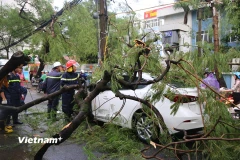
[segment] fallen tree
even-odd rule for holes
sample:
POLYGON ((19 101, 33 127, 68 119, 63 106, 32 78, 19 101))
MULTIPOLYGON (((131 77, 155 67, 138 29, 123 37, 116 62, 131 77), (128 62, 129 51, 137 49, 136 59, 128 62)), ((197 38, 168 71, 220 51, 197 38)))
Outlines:
MULTIPOLYGON (((38 160, 43 158, 44 154, 51 145, 58 145, 65 141, 70 137, 73 132, 85 119, 90 111, 91 106, 91 102, 99 93, 104 91, 108 89, 114 89, 107 85, 112 79, 114 77, 112 72, 105 70, 102 78, 99 82, 95 84, 90 85, 95 87, 86 97, 85 93, 86 94, 85 86, 82 86, 80 82, 79 85, 65 86, 59 91, 44 97, 37 99, 18 108, 7 106, 0 105, 0 110, 5 112, 4 114, 5 116, 14 112, 20 112, 44 101, 52 98, 59 95, 64 92, 74 89, 79 89, 75 97, 85 97, 83 100, 76 98, 75 101, 79 107, 79 111, 76 117, 59 132, 54 135, 53 138, 57 138, 61 137, 63 139, 56 144, 47 143, 43 145, 41 149, 37 152, 34 158, 38 160)), ((239 141, 239 138, 233 138, 228 136, 230 135, 228 132, 224 133, 221 137, 211 137, 211 133, 212 135, 216 129, 217 124, 219 124, 229 126, 227 122, 216 120, 216 121, 215 125, 211 127, 212 129, 204 134, 200 135, 196 135, 190 136, 186 134, 184 130, 175 129, 185 133, 185 138, 183 141, 175 142, 171 142, 168 144, 159 144, 152 142, 150 143, 153 145, 160 148, 157 152, 149 156, 145 155, 146 149, 142 152, 143 157, 148 158, 157 158, 158 153, 166 149, 172 150, 175 155, 179 160, 184 155, 189 154, 193 152, 203 152, 204 148, 193 150, 194 149, 185 150, 181 149, 181 145, 191 141, 196 142, 200 141, 207 144, 207 141, 239 141), (227 136, 225 139, 223 136, 227 136), (195 138, 199 136, 201 138, 195 138)), ((157 83, 164 78, 169 71, 172 65, 178 66, 187 72, 189 71, 185 69, 180 64, 185 61, 181 59, 177 61, 167 60, 165 70, 152 80, 144 82, 138 81, 125 81, 122 79, 115 79, 121 84, 127 86, 134 89, 136 85, 151 84, 157 83)), ((121 99, 129 99, 133 100, 138 101, 144 104, 156 114, 159 119, 164 122, 164 121, 161 115, 155 108, 149 100, 141 99, 137 97, 122 94, 122 93, 117 90, 115 96, 121 99)), ((147 60, 148 56, 141 50, 138 55, 138 59, 136 60, 136 64, 137 68, 134 68, 133 73, 133 77, 135 77, 136 73, 141 77, 143 66, 146 63, 141 64, 139 58, 143 55, 147 60)), ((118 68, 119 70, 119 66, 115 66, 114 69, 118 68)), ((193 77, 197 75, 192 74, 193 77)), ((210 89, 212 88, 206 84, 210 89)), ((167 129, 164 125, 165 131, 167 129)), ((234 129, 238 129, 236 126, 234 129)), ((197 79, 199 77, 194 77, 197 79)), ((231 129, 233 127, 230 125, 231 129)), ((215 121, 213 118, 212 121, 215 121)), ((238 135, 237 133, 234 135, 238 135)))
POLYGON ((27 65, 27 64, 30 60, 30 58, 29 57, 24 55, 23 52, 19 51, 15 53, 14 53, 7 63, 1 68, 0 73, 0 80, 2 80, 8 73, 13 71, 16 68, 21 65, 27 65))
MULTIPOLYGON (((111 75, 108 71, 104 71, 103 79, 99 82, 96 85, 93 91, 82 101, 76 100, 77 103, 80 108, 78 115, 57 134, 54 135, 53 138, 62 138, 56 145, 60 144, 69 138, 75 129, 81 124, 88 114, 90 110, 91 106, 91 101, 101 92, 110 88, 106 85, 111 79, 111 75)), ((148 102, 146 100, 140 99, 136 97, 132 97, 124 95, 119 92, 115 95, 121 99, 125 98, 134 100, 139 101, 145 104, 150 108, 153 109, 154 113, 157 114, 158 117, 162 117, 160 113, 148 102)), ((39 150, 35 156, 35 160, 40 160, 44 157, 43 156, 49 147, 55 144, 48 143, 43 145, 41 149, 39 150)), ((179 62, 172 61, 168 61, 166 62, 167 66, 165 72, 160 76, 152 81, 147 82, 148 84, 155 83, 161 80, 166 74, 169 71, 170 67, 170 63, 174 63, 176 64, 179 62)), ((79 92, 80 94, 84 92, 84 90, 80 88, 79 92)), ((139 81, 138 85, 144 84, 140 82, 139 81)), ((123 81, 121 82, 123 83, 127 83, 129 82, 123 81)), ((134 83, 130 84, 128 85, 137 85, 134 83)))
MULTIPOLYGON (((67 125, 61 130, 53 136, 55 138, 60 137, 63 139, 54 145, 60 144, 68 139, 74 131, 84 120, 87 117, 91 107, 91 101, 101 92, 107 89, 111 89, 115 94, 115 96, 123 100, 130 99, 143 103, 157 115, 160 120, 164 122, 161 115, 156 110, 150 99, 141 99, 137 97, 122 94, 119 90, 118 84, 126 86, 134 90, 138 85, 149 84, 154 84, 160 81, 169 78, 184 79, 184 82, 193 81, 194 86, 198 86, 198 82, 202 80, 198 76, 200 69, 195 72, 195 68, 189 65, 187 70, 181 65, 184 64, 183 58, 175 56, 169 55, 164 71, 159 66, 159 60, 158 58, 159 52, 150 52, 149 43, 147 45, 140 41, 136 41, 134 45, 126 45, 131 48, 127 53, 122 51, 113 51, 106 56, 105 63, 106 66, 101 68, 103 72, 101 76, 103 77, 99 82, 94 85, 94 89, 82 100, 76 98, 75 100, 79 107, 79 111, 76 117, 67 125), (141 82, 142 72, 150 72, 157 76, 153 81, 141 82), (131 77, 130 81, 123 80, 120 76, 123 73, 128 73, 131 77), (107 86, 108 82, 114 82, 115 86, 107 86), (138 73, 138 80, 134 81, 137 75, 138 73), (180 60, 170 60, 173 59, 179 59, 180 60), (185 77, 181 75, 185 73, 185 77)), ((169 150, 174 154, 176 158, 181 159, 183 155, 189 154, 195 152, 196 153, 200 152, 204 154, 208 154, 215 158, 217 154, 215 153, 220 153, 219 149, 225 149, 221 141, 231 141, 233 144, 226 144, 228 147, 225 154, 219 157, 226 159, 227 155, 238 155, 236 154, 232 154, 237 152, 232 149, 240 138, 231 137, 239 134, 238 128, 234 128, 228 125, 227 120, 237 126, 238 122, 231 121, 230 116, 225 113, 226 109, 226 106, 221 104, 215 100, 211 99, 206 101, 206 105, 205 107, 210 117, 208 123, 205 127, 204 134, 191 136, 185 133, 186 138, 182 141, 177 142, 173 142, 162 144, 151 142, 152 145, 160 147, 157 153, 147 156, 143 152, 143 157, 148 158, 154 158, 161 159, 156 155, 165 149, 169 150), (197 145, 196 149, 187 150, 183 150, 182 145, 190 141, 196 142, 200 141, 202 142, 201 146, 197 145), (223 115, 223 123, 218 123, 219 114, 223 115), (227 135, 227 138, 220 138, 224 135, 227 135), (199 139, 195 137, 202 137, 199 139)), ((0 106, 3 108, 9 110, 8 114, 15 112, 20 112, 27 108, 29 108, 34 105, 48 99, 61 94, 64 90, 58 91, 58 93, 46 96, 18 108, 18 109, 7 106, 0 106)), ((45 153, 52 144, 44 144, 40 150, 36 154, 34 158, 37 159, 42 159, 45 153)), ((79 88, 77 95, 84 97, 85 91, 84 87, 79 85, 80 86, 71 86, 69 89, 79 88)), ((206 94, 205 96, 199 97, 199 103, 201 103, 206 99, 214 96, 211 94, 206 94)), ((202 66, 193 59, 187 59, 193 63, 191 64, 202 66)), ((176 128, 175 130, 186 133, 186 131, 176 128)), ((124 39, 117 36, 120 40, 124 39)), ((213 90, 207 84, 206 86, 213 90)), ((121 109, 117 112, 120 113, 121 109)))

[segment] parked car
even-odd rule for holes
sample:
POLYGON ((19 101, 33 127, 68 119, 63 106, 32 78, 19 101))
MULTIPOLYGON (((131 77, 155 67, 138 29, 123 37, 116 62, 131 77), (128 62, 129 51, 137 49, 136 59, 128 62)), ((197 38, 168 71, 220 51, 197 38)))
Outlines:
MULTIPOLYGON (((153 120, 148 119, 148 115, 143 112, 142 104, 140 102, 127 99, 123 108, 124 101, 115 96, 115 94, 110 90, 106 90, 98 95, 92 102, 92 113, 95 119, 99 121, 106 122, 110 122, 114 116, 118 114, 113 122, 114 123, 123 127, 131 128, 131 129, 135 128, 138 136, 141 140, 146 141, 152 138, 154 129, 153 120), (120 109, 122 111, 119 113, 120 109)), ((170 84, 165 87, 164 92, 170 91, 175 95, 169 96, 163 93, 160 100, 153 104, 157 109, 162 116, 170 134, 179 132, 173 129, 174 128, 189 130, 201 130, 203 127, 201 112, 200 110, 200 106, 197 101, 198 99, 198 95, 197 88, 180 88, 170 84), (172 109, 171 108, 172 105, 182 97, 184 97, 181 102, 178 110, 175 115, 171 114, 172 109)), ((145 96, 153 93, 152 84, 148 85, 139 85, 137 89, 133 90, 126 88, 120 89, 120 92, 124 94, 138 97, 143 99, 145 96)), ((144 73, 142 77, 142 81, 152 80, 153 78, 148 74, 144 73)), ((158 127, 160 134, 162 128, 160 123, 158 127)))

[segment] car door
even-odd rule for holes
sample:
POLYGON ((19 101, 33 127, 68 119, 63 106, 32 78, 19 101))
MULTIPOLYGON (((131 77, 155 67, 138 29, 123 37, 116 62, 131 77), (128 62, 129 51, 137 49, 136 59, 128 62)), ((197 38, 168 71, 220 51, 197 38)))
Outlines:
MULTIPOLYGON (((125 103, 125 106, 124 104, 124 100, 122 100, 117 97, 115 97, 115 94, 110 90, 100 93, 92 102, 92 112, 94 116, 96 119, 104 122, 108 122, 112 120, 115 115, 117 114, 117 115, 116 119, 115 117, 113 123, 118 124, 122 126, 124 126, 125 123, 127 123, 128 116, 131 112, 131 108, 136 105, 136 102, 131 100, 127 100, 125 103), (123 105, 124 105, 122 111, 118 114, 117 113, 120 111, 123 105), (129 104, 133 103, 132 104, 132 105, 129 104)), ((120 92, 127 95, 134 95, 134 91, 129 89, 121 89, 120 92)))
MULTIPOLYGON (((101 93, 93 100, 93 104, 92 108, 95 118, 99 120, 104 122, 108 122, 112 120, 114 118, 113 124, 114 123, 123 126, 127 126, 127 123, 131 114, 135 107, 135 106, 139 104, 139 102, 137 101, 127 99, 125 102, 119 98, 115 97, 115 93, 114 93, 110 90, 108 90, 101 93)), ((130 89, 122 86, 122 89, 120 89, 120 92, 125 95, 129 95, 134 96, 141 98, 142 98, 145 93, 146 95, 146 88, 145 90, 146 85, 140 85, 134 90, 130 89)))
MULTIPOLYGON (((113 120, 113 123, 123 126, 127 126, 127 123, 129 119, 129 117, 132 112, 134 108, 139 102, 132 100, 126 99, 126 100, 118 98, 114 101, 110 102, 109 108, 110 114, 110 120, 114 119, 113 120)), ((120 92, 125 95, 129 95, 134 96, 138 90, 132 91, 134 90, 125 89, 121 89, 120 92)))
MULTIPOLYGON (((135 107, 141 104, 137 101, 128 99, 124 102, 125 101, 118 98, 113 101, 110 101, 109 109, 110 111, 110 120, 114 118, 113 124, 114 123, 123 126, 127 127, 128 120, 131 120, 131 115, 134 110, 135 107)), ((129 89, 127 89, 123 87, 119 90, 122 94, 126 95, 135 96, 133 97, 143 98, 147 91, 148 87, 145 87, 148 85, 138 85, 136 89, 135 90, 129 89)), ((144 79, 141 81, 145 81, 144 79)))
POLYGON ((92 112, 94 116, 96 119, 104 122, 108 122, 109 120, 110 114, 109 105, 115 102, 111 102, 111 101, 116 98, 114 98, 115 96, 111 90, 107 90, 107 91, 102 92, 97 96, 96 97, 93 101, 92 106, 92 112))

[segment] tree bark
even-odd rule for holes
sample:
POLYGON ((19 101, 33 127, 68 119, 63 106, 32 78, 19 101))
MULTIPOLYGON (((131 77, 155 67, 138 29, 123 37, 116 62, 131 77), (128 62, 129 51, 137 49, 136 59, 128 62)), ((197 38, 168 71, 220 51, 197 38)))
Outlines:
MULTIPOLYGON (((37 152, 34 158, 36 160, 42 160, 43 157, 48 148, 52 145, 58 145, 60 144, 69 138, 73 132, 83 121, 87 116, 91 107, 91 102, 100 92, 104 91, 105 87, 107 84, 111 79, 111 75, 106 71, 104 73, 103 79, 99 82, 97 84, 94 90, 82 101, 78 99, 75 99, 75 100, 80 108, 80 110, 77 116, 68 124, 58 133, 53 136, 53 138, 62 138, 62 140, 59 140, 57 144, 47 143, 43 145, 41 149, 37 152)), ((81 92, 80 95, 85 90, 82 88, 78 91, 81 92)))
MULTIPOLYGON (((214 3, 212 3, 211 6, 211 10, 213 14, 213 25, 212 25, 214 36, 214 54, 220 54, 218 53, 219 51, 219 35, 218 20, 218 13, 217 11, 214 3)), ((221 88, 222 87, 227 87, 227 86, 224 79, 223 80, 223 76, 220 76, 219 69, 218 71, 217 65, 217 61, 214 66, 214 71, 215 69, 216 76, 219 82, 221 88)))
POLYGON ((40 58, 39 57, 40 65, 38 69, 36 77, 40 78, 41 74, 41 73, 43 70, 45 66, 45 64, 44 60, 43 60, 40 58))
POLYGON ((4 78, 7 74, 11 72, 15 69, 22 64, 23 65, 30 61, 30 58, 24 55, 23 52, 19 51, 15 53, 14 53, 8 62, 1 68, 0 73, 0 80, 4 78))

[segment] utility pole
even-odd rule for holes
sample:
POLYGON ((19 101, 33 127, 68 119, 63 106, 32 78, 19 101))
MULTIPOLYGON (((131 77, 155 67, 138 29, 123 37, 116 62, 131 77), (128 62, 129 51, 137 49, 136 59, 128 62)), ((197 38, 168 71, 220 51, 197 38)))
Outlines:
POLYGON ((203 8, 198 8, 197 14, 198 24, 198 40, 197 38, 198 46, 198 57, 201 57, 202 53, 201 54, 202 50, 200 46, 200 44, 202 41, 202 34, 201 36, 202 28, 202 17, 203 19, 202 14, 203 8))
POLYGON ((107 11, 106 0, 100 0, 100 6, 99 4, 100 10, 99 16, 100 20, 100 37, 99 42, 100 40, 99 44, 100 44, 99 56, 98 58, 100 62, 99 63, 101 66, 101 62, 104 60, 106 44, 107 27, 107 18, 108 20, 107 11))
MULTIPOLYGON (((218 54, 219 50, 219 36, 218 19, 218 13, 216 9, 215 4, 216 3, 215 0, 212 0, 210 3, 210 8, 212 12, 213 18, 213 25, 212 25, 214 36, 214 54, 218 54)), ((218 80, 220 84, 220 87, 226 87, 226 84, 222 76, 221 77, 219 71, 217 67, 217 61, 214 66, 215 73, 218 80)))
POLYGON ((215 54, 217 52, 219 52, 219 35, 218 31, 219 33, 218 22, 218 12, 216 10, 215 4, 215 0, 213 1, 211 1, 211 7, 210 7, 212 11, 213 17, 213 23, 212 28, 213 26, 214 40, 214 50, 215 54))

